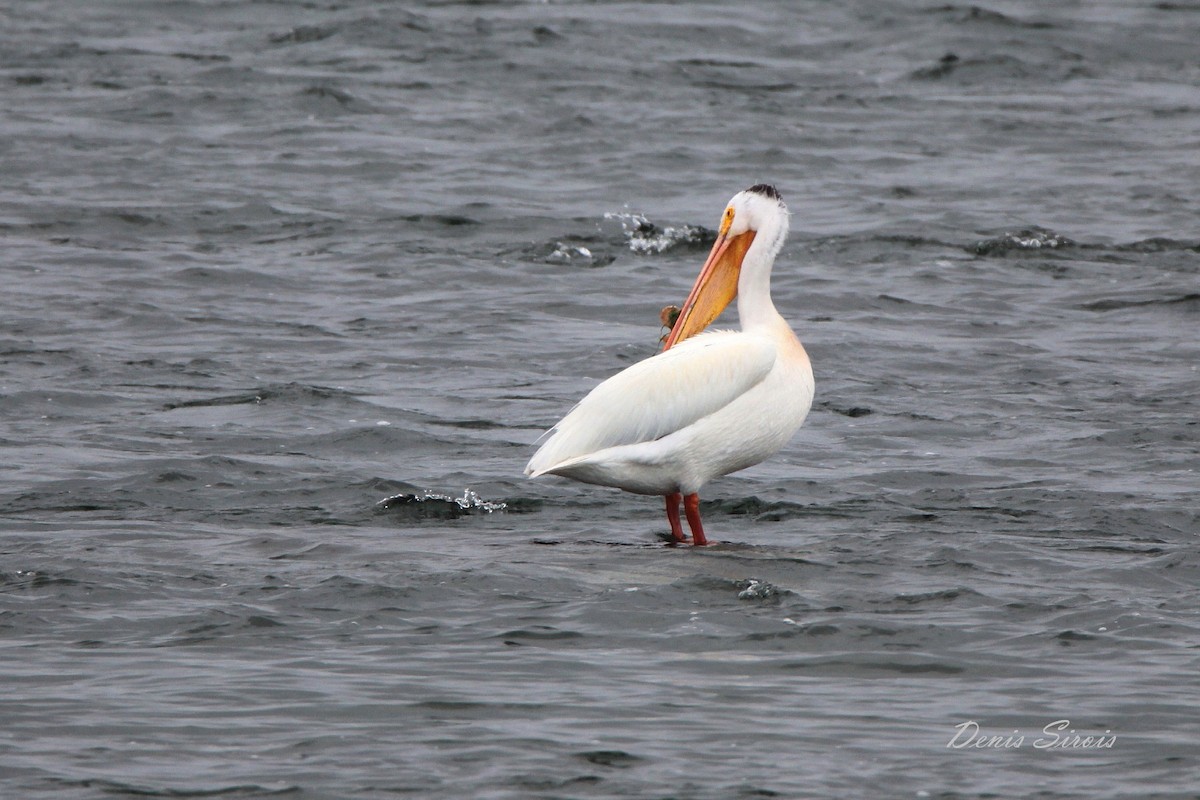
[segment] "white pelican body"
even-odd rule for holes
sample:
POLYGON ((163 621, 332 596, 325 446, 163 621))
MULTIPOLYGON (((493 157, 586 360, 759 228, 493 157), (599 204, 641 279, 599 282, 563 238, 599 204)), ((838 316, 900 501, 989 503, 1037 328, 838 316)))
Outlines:
POLYGON ((770 297, 770 271, 788 231, 787 211, 774 188, 760 185, 734 195, 725 212, 717 241, 671 332, 663 352, 630 367, 599 384, 556 427, 525 468, 526 475, 554 474, 583 482, 616 487, 633 493, 665 495, 674 540, 684 541, 677 511, 683 498, 695 544, 706 544, 698 512, 698 490, 711 479, 756 464, 777 452, 803 423, 813 399, 814 383, 810 362, 802 345, 775 308, 770 297), (718 315, 736 293, 741 330, 699 333, 718 315))

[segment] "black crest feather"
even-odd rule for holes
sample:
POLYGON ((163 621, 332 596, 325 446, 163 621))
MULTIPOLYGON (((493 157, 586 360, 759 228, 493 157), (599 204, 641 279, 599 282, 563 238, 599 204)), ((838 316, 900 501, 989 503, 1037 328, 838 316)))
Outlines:
POLYGON ((773 186, 765 183, 761 183, 750 187, 746 191, 759 194, 782 203, 782 197, 778 190, 773 186))

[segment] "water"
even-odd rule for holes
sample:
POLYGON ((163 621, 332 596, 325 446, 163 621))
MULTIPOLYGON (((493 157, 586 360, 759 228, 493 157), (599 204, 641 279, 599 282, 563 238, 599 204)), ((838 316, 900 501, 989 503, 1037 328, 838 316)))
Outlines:
POLYGON ((158 797, 316 798, 1195 797, 1200 780, 1195 710, 1200 566, 1197 538, 1200 113, 1200 9, 1189 3, 762 3, 753 5, 605 3, 67 3, 38 0, 0 10, 2 292, 0 296, 0 796, 29 798, 158 797), (727 197, 759 180, 777 184, 791 207, 793 235, 776 268, 774 298, 810 349, 818 402, 796 440, 772 461, 707 486, 703 508, 713 549, 667 549, 660 501, 520 474, 535 439, 596 381, 656 351, 659 308, 684 298, 727 197), (1056 720, 1104 746, 1042 748, 1056 720))

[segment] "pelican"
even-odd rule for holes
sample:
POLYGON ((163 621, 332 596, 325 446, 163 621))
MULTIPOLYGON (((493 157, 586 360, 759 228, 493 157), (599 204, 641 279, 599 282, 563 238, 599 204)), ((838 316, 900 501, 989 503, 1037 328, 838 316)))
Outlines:
POLYGON ((527 476, 558 475, 585 483, 616 487, 632 493, 664 496, 673 543, 686 543, 678 509, 682 501, 694 545, 708 545, 700 517, 698 492, 709 480, 757 464, 777 452, 804 422, 814 395, 814 378, 807 353, 770 298, 771 269, 788 233, 788 211, 775 187, 761 183, 734 195, 724 210, 716 241, 668 336, 663 351, 628 368, 599 384, 553 427, 524 470, 527 476), (703 331, 736 296, 741 331, 703 331))

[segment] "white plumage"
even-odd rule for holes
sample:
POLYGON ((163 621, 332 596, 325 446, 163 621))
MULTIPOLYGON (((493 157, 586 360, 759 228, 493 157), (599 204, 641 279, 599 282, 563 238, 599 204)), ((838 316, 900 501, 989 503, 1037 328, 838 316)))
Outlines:
POLYGON ((697 492, 710 479, 756 464, 778 451, 802 424, 812 403, 814 384, 807 353, 770 300, 770 270, 787 234, 787 211, 774 188, 760 185, 734 195, 727 207, 717 241, 669 337, 665 351, 628 368, 598 385, 550 431, 550 435, 526 466, 526 475, 553 474, 637 493, 665 495, 674 539, 684 541, 678 518, 678 503, 684 495, 695 544, 707 543, 700 525, 697 492), (718 315, 736 292, 742 330, 696 334, 718 315))

